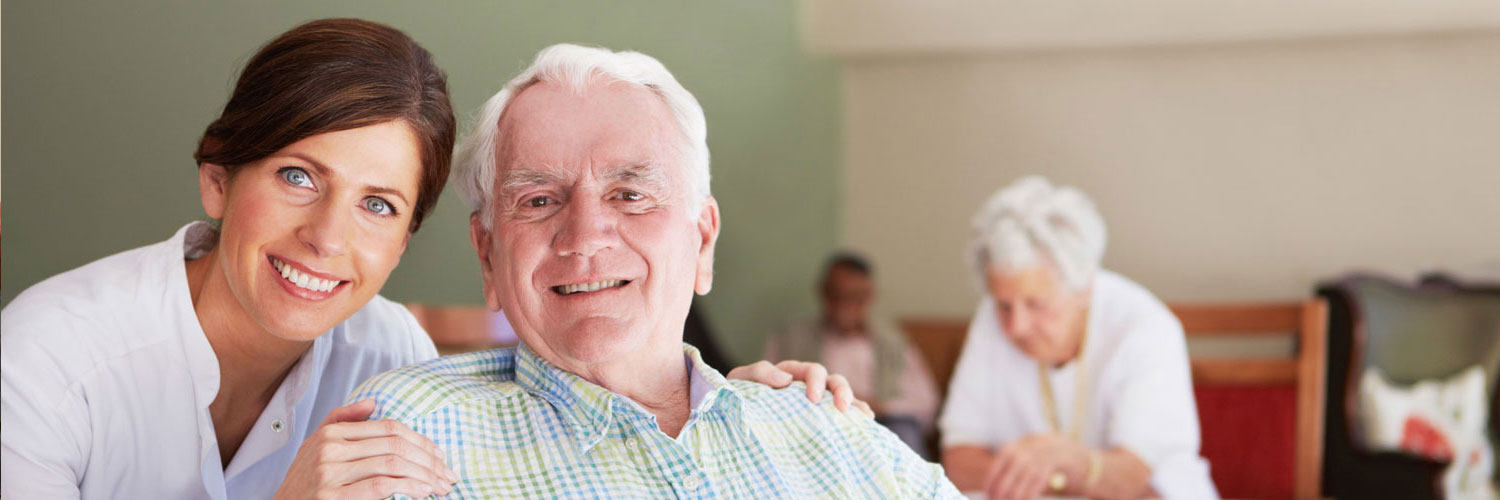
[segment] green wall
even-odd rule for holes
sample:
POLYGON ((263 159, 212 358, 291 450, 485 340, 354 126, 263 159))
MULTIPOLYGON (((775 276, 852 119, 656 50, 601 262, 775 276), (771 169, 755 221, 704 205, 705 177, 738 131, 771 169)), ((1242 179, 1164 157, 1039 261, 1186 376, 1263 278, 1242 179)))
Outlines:
MULTIPOLYGON (((407 31, 434 54, 447 73, 461 128, 481 103, 543 47, 562 41, 643 51, 663 61, 702 103, 708 119, 715 192, 722 206, 724 230, 719 244, 716 287, 704 302, 718 337, 738 360, 757 358, 764 331, 788 316, 812 311, 811 281, 820 260, 836 244, 838 93, 834 61, 810 58, 798 47, 796 0, 695 1, 401 2, 386 1, 288 2, 70 2, 10 0, 3 4, 3 162, 8 178, 4 184, 3 301, 42 279, 115 252, 162 240, 187 221, 202 218, 191 152, 201 131, 221 110, 239 67, 262 43, 299 22, 322 17, 358 17, 385 22, 407 31)), ((476 261, 467 241, 467 213, 451 191, 413 242, 383 293, 394 300, 450 304, 480 304, 476 261)))

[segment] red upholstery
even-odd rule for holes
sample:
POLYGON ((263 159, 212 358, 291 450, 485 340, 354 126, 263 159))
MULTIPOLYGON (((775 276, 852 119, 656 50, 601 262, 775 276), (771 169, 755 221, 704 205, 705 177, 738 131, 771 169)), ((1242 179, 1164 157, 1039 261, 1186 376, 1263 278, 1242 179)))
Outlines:
POLYGON ((1276 386, 1208 386, 1199 384, 1195 388, 1202 435, 1201 455, 1209 461, 1213 480, 1222 497, 1242 499, 1290 499, 1293 495, 1296 389, 1294 385, 1276 386))

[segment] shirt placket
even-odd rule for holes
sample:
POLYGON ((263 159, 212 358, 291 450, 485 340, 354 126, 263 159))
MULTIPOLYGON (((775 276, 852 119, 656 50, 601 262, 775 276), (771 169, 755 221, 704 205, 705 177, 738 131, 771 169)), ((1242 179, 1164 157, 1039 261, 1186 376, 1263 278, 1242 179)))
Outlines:
POLYGON ((670 438, 658 430, 650 420, 638 416, 630 419, 626 433, 626 447, 633 449, 639 447, 642 454, 665 483, 669 485, 677 498, 684 499, 709 499, 716 498, 710 479, 705 471, 700 468, 686 445, 670 438))

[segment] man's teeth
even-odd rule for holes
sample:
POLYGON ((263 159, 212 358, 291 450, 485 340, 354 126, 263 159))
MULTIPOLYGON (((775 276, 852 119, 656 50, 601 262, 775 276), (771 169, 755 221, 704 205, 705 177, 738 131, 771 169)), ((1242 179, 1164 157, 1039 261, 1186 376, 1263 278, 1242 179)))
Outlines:
POLYGON ((566 295, 582 292, 591 292, 620 286, 624 284, 625 280, 605 280, 603 281, 566 285, 556 287, 561 294, 566 295))
POLYGON ((285 279, 298 287, 313 291, 322 292, 330 291, 341 282, 336 280, 327 280, 319 278, 300 272, 293 267, 278 259, 273 258, 272 261, 275 268, 279 270, 283 279, 285 279))

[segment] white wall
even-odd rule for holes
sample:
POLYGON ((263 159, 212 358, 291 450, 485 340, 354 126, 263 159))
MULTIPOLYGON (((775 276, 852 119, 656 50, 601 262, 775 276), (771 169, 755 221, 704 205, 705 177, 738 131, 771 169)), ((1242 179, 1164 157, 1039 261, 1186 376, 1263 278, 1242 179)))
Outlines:
POLYGON ((844 154, 840 242, 869 253, 879 266, 884 308, 895 314, 970 314, 977 296, 962 257, 970 214, 991 191, 1024 174, 1039 173, 1082 188, 1100 204, 1111 234, 1104 264, 1145 284, 1166 300, 1233 300, 1307 297, 1317 279, 1365 267, 1403 274, 1431 268, 1467 268, 1500 264, 1500 33, 1482 32, 1116 49, 861 55, 843 61, 844 154))

